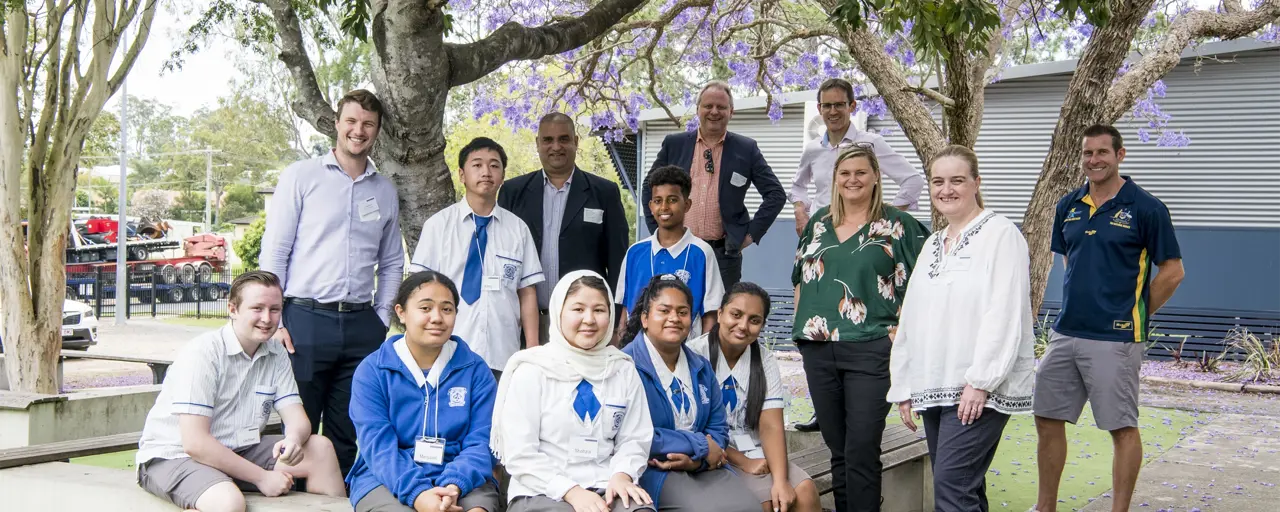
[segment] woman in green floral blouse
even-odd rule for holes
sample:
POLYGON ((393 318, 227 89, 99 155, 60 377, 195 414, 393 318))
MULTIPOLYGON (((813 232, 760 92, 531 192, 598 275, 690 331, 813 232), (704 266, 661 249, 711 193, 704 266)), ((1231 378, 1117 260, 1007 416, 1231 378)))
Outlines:
POLYGON ((816 211, 801 236, 792 275, 796 296, 796 310, 792 336, 800 350, 819 427, 831 454, 832 484, 836 507, 840 511, 879 511, 881 480, 880 444, 890 404, 885 400, 890 386, 891 337, 896 328, 903 294, 918 254, 930 232, 911 215, 883 203, 880 169, 872 146, 856 144, 841 151, 834 170, 831 206, 816 211))

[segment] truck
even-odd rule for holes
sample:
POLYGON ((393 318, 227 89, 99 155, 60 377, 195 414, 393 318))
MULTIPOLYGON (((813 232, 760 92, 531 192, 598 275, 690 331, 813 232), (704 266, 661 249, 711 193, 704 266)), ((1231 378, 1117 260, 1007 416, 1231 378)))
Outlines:
MULTIPOLYGON (((179 241, 168 238, 169 228, 163 221, 152 221, 144 218, 136 223, 131 222, 125 227, 129 295, 144 303, 158 302, 169 303, 222 300, 231 288, 221 277, 227 265, 225 238, 212 234, 198 234, 179 241)), ((98 294, 103 298, 113 298, 116 292, 116 255, 118 248, 115 242, 120 233, 118 222, 110 219, 91 218, 71 223, 71 242, 66 250, 67 298, 73 300, 89 299, 98 294)))

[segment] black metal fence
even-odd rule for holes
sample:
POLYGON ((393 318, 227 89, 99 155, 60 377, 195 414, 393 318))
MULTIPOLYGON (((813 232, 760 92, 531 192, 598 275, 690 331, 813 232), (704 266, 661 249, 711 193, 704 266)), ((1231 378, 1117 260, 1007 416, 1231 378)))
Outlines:
POLYGON ((116 286, 117 277, 114 269, 97 267, 91 272, 67 272, 66 298, 82 302, 90 306, 98 317, 114 317, 118 312, 120 304, 128 304, 123 313, 126 317, 169 316, 200 318, 224 318, 228 317, 227 298, 231 283, 235 277, 229 269, 217 270, 209 262, 196 262, 176 264, 161 263, 153 264, 136 264, 126 268, 127 287, 116 286))

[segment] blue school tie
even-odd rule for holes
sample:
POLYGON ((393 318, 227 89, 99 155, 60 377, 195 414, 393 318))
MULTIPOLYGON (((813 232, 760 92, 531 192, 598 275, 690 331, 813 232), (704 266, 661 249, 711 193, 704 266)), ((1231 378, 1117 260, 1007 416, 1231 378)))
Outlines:
POLYGON ((684 414, 688 412, 688 403, 685 395, 680 385, 680 381, 676 378, 673 378, 670 386, 672 401, 677 413, 684 414))
POLYGON ((472 304, 480 298, 483 278, 483 257, 487 244, 487 226, 493 218, 480 216, 472 214, 472 218, 475 224, 475 232, 472 239, 464 269, 464 274, 461 289, 461 297, 468 305, 472 304))
POLYGON ((736 391, 736 380, 732 375, 724 381, 722 395, 724 405, 731 411, 737 408, 738 402, 736 391))
POLYGON ((577 386, 577 394, 573 404, 574 410, 578 417, 585 421, 590 421, 597 417, 600 407, 600 403, 597 399, 593 391, 593 386, 587 380, 583 379, 577 386))

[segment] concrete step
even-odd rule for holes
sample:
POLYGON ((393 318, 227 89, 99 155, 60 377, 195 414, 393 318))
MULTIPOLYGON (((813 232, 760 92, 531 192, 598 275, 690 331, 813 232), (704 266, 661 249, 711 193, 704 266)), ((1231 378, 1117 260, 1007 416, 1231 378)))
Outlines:
MULTIPOLYGON (((135 474, 130 471, 58 462, 19 467, 0 471, 0 495, 5 497, 5 510, 28 511, 94 510, 100 512, 175 512, 179 508, 142 490, 137 484, 135 474)), ((255 493, 246 494, 249 512, 352 512, 353 508, 347 499, 300 493, 274 498, 268 498, 255 493)))

